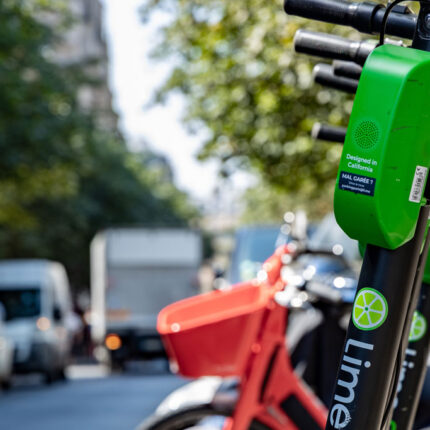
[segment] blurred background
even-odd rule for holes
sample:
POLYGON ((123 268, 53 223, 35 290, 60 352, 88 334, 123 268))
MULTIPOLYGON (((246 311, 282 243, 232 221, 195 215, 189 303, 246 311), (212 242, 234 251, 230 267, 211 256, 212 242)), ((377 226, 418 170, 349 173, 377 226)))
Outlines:
MULTIPOLYGON (((288 242, 289 227, 282 227, 285 212, 305 211, 308 219, 308 235, 314 234, 327 214, 317 245, 329 249, 342 242, 348 259, 357 260, 355 246, 333 233, 332 193, 342 146, 310 139, 310 132, 316 120, 344 127, 352 106, 352 97, 312 84, 313 61, 292 51, 293 34, 305 22, 285 15, 280 2, 197 0, 5 0, 0 2, 0 248, 0 428, 27 429, 131 429, 151 413, 164 396, 186 381, 171 374, 155 325, 158 311, 173 301, 255 277, 277 244, 288 242)), ((307 28, 334 32, 330 25, 306 22, 307 28)))

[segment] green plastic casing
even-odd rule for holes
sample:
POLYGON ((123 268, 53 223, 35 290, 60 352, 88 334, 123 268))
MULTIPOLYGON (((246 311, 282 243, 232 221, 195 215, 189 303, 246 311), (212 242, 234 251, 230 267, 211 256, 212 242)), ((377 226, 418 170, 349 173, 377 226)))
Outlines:
POLYGON ((358 87, 344 145, 335 189, 334 206, 336 220, 348 236, 361 242, 395 250, 413 237, 420 208, 425 202, 423 196, 430 160, 430 53, 391 45, 384 45, 375 49, 365 63, 358 87))

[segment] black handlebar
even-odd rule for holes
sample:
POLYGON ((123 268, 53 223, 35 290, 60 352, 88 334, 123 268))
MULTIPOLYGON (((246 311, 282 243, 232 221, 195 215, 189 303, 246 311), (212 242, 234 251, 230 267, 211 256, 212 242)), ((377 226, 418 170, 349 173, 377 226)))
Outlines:
MULTIPOLYGON (((294 40, 294 47, 297 52, 332 59, 356 63, 363 66, 370 53, 377 47, 376 41, 355 41, 334 35, 306 30, 298 30, 295 35, 294 40)), ((385 41, 388 44, 393 44, 399 46, 404 46, 403 42, 387 38, 385 41)))
POLYGON ((333 67, 327 64, 320 63, 315 66, 313 70, 313 75, 315 82, 321 85, 325 86, 352 94, 354 94, 357 90, 358 85, 358 81, 354 79, 347 78, 336 76, 334 72, 333 67))
POLYGON ((344 143, 346 135, 346 130, 344 127, 340 127, 324 124, 319 123, 315 123, 312 129, 311 136, 315 139, 319 140, 323 140, 331 142, 344 143))
MULTIPOLYGON (((353 3, 342 0, 284 0, 284 9, 287 14, 300 16, 306 18, 336 24, 350 26, 361 32, 371 34, 379 33, 381 30, 383 17, 385 12, 385 5, 369 2, 357 2, 353 3)), ((413 39, 417 21, 417 16, 409 13, 402 13, 395 9, 389 16, 386 29, 386 34, 403 38, 413 39)))
POLYGON ((362 72, 362 67, 356 64, 351 62, 341 61, 333 61, 332 66, 333 64, 333 70, 335 75, 352 79, 359 80, 362 72))
POLYGON ((348 39, 333 35, 303 30, 298 30, 295 35, 294 40, 294 47, 297 52, 321 57, 355 62, 361 65, 363 65, 369 55, 376 46, 376 42, 366 41, 352 41, 348 39))

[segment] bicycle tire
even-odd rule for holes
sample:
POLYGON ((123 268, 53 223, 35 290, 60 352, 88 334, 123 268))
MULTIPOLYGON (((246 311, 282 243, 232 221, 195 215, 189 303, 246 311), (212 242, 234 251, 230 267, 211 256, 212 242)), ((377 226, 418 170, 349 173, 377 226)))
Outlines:
MULTIPOLYGON (((207 417, 214 416, 221 416, 228 417, 228 413, 216 410, 208 405, 199 405, 185 408, 162 415, 152 415, 140 424, 135 430, 184 430, 188 428, 194 427, 202 420, 207 417)), ((271 429, 257 420, 253 420, 250 425, 249 430, 269 430, 271 429)))

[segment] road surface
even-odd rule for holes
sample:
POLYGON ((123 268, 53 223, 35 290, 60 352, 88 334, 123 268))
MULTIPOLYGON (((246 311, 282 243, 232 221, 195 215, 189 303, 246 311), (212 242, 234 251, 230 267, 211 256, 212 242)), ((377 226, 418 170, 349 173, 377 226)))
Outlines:
POLYGON ((71 378, 68 382, 55 384, 48 386, 42 385, 37 377, 22 378, 15 382, 14 386, 8 393, 0 393, 0 429, 9 430, 133 430, 140 421, 149 415, 169 392, 183 384, 184 380, 172 375, 161 373, 157 374, 127 373, 119 375, 110 375, 98 366, 79 366, 71 369, 70 374, 71 378))

